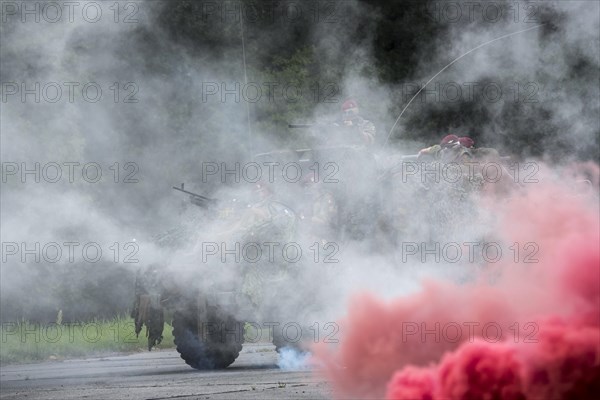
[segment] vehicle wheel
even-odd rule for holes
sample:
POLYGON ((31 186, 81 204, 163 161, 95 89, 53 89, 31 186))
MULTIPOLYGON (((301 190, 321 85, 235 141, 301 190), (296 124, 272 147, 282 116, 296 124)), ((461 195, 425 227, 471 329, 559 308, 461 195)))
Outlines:
POLYGON ((225 368, 234 362, 242 349, 243 337, 243 323, 237 321, 231 317, 218 318, 218 313, 212 313, 206 323, 198 323, 198 317, 176 311, 172 321, 174 342, 177 350, 184 361, 193 368, 203 370, 225 368))

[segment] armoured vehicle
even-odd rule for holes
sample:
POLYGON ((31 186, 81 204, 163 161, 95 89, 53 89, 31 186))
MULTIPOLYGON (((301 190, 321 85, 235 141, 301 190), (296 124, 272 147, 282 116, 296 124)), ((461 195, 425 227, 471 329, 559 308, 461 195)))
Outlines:
POLYGON ((149 350, 162 339, 165 310, 172 318, 173 334, 177 350, 186 363, 197 369, 225 368, 236 360, 244 341, 262 334, 261 329, 266 327, 277 351, 286 346, 302 349, 302 340, 311 335, 309 317, 319 306, 318 285, 327 285, 321 258, 315 258, 315 245, 321 252, 320 257, 334 257, 343 252, 344 245, 364 244, 379 252, 394 248, 404 237, 427 241, 437 232, 425 233, 430 236, 416 238, 404 228, 415 225, 414 220, 434 220, 427 224, 439 232, 454 235, 447 227, 461 227, 455 220, 463 218, 456 205, 465 201, 470 190, 479 186, 481 180, 462 177, 453 183, 423 180, 421 175, 407 172, 417 159, 413 156, 405 157, 393 167, 382 170, 371 150, 356 144, 340 144, 306 149, 256 154, 252 162, 259 166, 279 166, 280 175, 265 177, 241 191, 229 191, 218 201, 186 190, 183 186, 174 188, 189 195, 192 203, 199 206, 186 216, 181 226, 158 236, 156 240, 166 253, 173 254, 167 265, 152 265, 139 273, 136 282, 136 298, 132 316, 135 320, 137 334, 146 324, 149 350), (314 286, 310 296, 302 296, 295 286, 308 282, 314 286), (298 249, 305 253, 297 259, 292 253, 298 249), (434 206, 429 208, 422 207, 423 202, 434 206))
POLYGON ((190 207, 181 225, 156 237, 155 241, 165 252, 173 254, 167 265, 154 264, 138 272, 133 313, 137 334, 146 325, 149 349, 161 342, 165 315, 171 315, 175 346, 186 363, 197 369, 214 369, 226 367, 235 361, 245 340, 268 334, 277 350, 287 346, 303 349, 302 341, 311 336, 308 315, 318 307, 317 286, 327 284, 323 279, 311 279, 310 275, 323 266, 314 263, 335 259, 340 243, 366 238, 373 229, 372 216, 377 196, 354 182, 367 182, 376 178, 376 165, 373 155, 360 146, 342 145, 310 149, 271 152, 254 155, 253 162, 260 166, 279 164, 273 180, 266 177, 241 189, 224 190, 219 201, 189 191, 183 186, 173 188, 190 196, 191 203, 200 207, 190 207), (302 282, 311 282, 315 287, 312 297, 304 296, 294 287, 302 282))

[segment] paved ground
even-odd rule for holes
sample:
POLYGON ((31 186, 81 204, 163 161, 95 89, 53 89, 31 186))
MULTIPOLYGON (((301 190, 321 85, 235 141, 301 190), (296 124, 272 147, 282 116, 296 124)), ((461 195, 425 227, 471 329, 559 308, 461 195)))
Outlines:
POLYGON ((196 371, 187 366, 175 351, 163 351, 80 360, 55 361, 32 364, 4 366, 0 368, 0 399, 7 399, 222 399, 330 399, 330 390, 324 381, 309 371, 283 371, 276 366, 277 354, 271 344, 246 344, 237 361, 227 369, 219 371, 196 371))

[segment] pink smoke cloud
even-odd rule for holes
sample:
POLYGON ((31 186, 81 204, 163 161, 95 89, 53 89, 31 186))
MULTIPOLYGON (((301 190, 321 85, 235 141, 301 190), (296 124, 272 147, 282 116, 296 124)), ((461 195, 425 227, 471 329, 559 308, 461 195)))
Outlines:
MULTIPOLYGON (((498 236, 507 243, 536 241, 538 263, 506 262, 491 267, 501 275, 492 285, 485 278, 480 282, 462 285, 433 281, 424 282, 421 292, 389 302, 382 301, 369 294, 356 295, 349 307, 350 313, 341 321, 344 337, 336 349, 315 348, 315 352, 337 397, 407 399, 470 398, 495 399, 528 399, 591 398, 600 383, 600 219, 596 195, 573 193, 566 185, 554 182, 544 182, 511 193, 510 197, 484 199, 482 206, 494 211, 498 222, 498 236)), ((587 166, 597 176, 598 168, 587 166)))

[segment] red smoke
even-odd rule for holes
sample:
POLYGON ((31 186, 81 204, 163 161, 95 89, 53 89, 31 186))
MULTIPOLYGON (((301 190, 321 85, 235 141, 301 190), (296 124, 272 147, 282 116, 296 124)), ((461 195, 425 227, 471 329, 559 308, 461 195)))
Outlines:
POLYGON ((338 348, 331 350, 318 347, 315 351, 338 397, 407 399, 528 399, 595 398, 600 391, 600 219, 596 195, 575 195, 558 184, 540 183, 530 186, 506 199, 489 204, 497 217, 499 237, 495 239, 511 244, 534 242, 537 246, 536 263, 513 262, 511 254, 506 254, 492 270, 501 274, 492 285, 486 279, 479 283, 458 285, 431 281, 425 283, 421 292, 386 303, 366 294, 355 297, 350 305, 350 314, 341 322, 344 335, 338 348))

